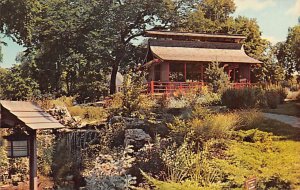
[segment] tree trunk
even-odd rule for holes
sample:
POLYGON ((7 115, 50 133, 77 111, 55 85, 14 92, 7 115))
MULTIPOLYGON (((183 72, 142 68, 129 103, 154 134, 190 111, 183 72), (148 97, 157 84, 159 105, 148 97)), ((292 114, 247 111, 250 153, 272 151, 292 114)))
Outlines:
POLYGON ((110 82, 110 94, 114 94, 116 91, 116 80, 118 69, 118 64, 114 64, 112 70, 110 82))

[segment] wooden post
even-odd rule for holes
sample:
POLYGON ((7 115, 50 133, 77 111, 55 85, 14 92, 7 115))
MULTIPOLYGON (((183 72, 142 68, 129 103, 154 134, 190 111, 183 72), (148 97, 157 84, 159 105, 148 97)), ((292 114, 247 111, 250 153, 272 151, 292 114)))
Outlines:
POLYGON ((246 82, 251 83, 251 66, 250 64, 248 68, 249 72, 248 70, 248 76, 249 78, 247 79, 250 79, 246 82))
POLYGON ((202 62, 201 67, 201 76, 202 84, 204 81, 204 67, 203 69, 204 66, 202 62))
POLYGON ((187 76, 186 63, 184 63, 184 82, 186 82, 187 76))
POLYGON ((38 186, 37 171, 37 151, 36 134, 36 130, 32 130, 31 132, 30 130, 30 151, 29 163, 30 171, 30 182, 29 187, 30 185, 30 190, 38 190, 38 186))
POLYGON ((154 95, 154 81, 151 81, 150 84, 150 89, 151 95, 154 95))
POLYGON ((234 74, 233 79, 234 77, 233 81, 236 82, 236 68, 234 68, 233 71, 233 73, 234 71, 233 76, 234 74))

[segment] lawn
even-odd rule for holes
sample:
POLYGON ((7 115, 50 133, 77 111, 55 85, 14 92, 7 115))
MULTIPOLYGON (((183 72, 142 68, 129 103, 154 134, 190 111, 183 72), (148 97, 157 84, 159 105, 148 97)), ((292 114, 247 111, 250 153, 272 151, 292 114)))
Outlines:
MULTIPOLYGON (((282 189, 288 188, 284 185, 290 184, 293 189, 300 189, 300 129, 292 127, 288 125, 275 120, 267 119, 263 119, 261 123, 255 127, 259 133, 255 134, 257 139, 268 139, 266 140, 258 140, 255 142, 235 141, 235 140, 230 143, 230 147, 227 152, 228 158, 220 161, 220 168, 231 178, 236 182, 242 183, 244 179, 243 176, 256 176, 260 181, 264 181, 266 185, 269 182, 271 184, 276 182, 277 188, 282 189), (261 132, 266 132, 274 134, 270 136, 272 140, 265 138, 261 132), (271 179, 270 176, 274 176, 271 179)), ((249 133, 249 129, 245 129, 245 133, 249 133)), ((265 189, 269 189, 266 186, 265 189)))
POLYGON ((263 110, 264 112, 277 114, 281 114, 285 115, 294 116, 300 117, 300 102, 298 101, 288 101, 290 102, 286 102, 283 104, 277 105, 279 106, 275 109, 267 109, 263 110))

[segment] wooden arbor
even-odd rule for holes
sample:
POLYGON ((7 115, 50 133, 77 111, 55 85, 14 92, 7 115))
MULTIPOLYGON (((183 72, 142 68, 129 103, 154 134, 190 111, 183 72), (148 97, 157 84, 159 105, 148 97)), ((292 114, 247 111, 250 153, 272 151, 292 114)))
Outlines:
MULTIPOLYGON (((30 174, 30 190, 38 190, 37 171, 37 152, 36 131, 39 130, 52 129, 56 129, 65 128, 60 123, 49 114, 43 111, 39 106, 34 103, 30 102, 14 101, 0 101, 0 128, 15 128, 17 127, 24 128, 28 136, 28 141, 29 149, 28 154, 29 152, 30 174)), ((8 139, 13 145, 13 141, 18 139, 10 138, 12 139, 8 139)), ((8 157, 12 155, 8 153, 8 157)), ((24 156, 22 153, 20 156, 24 156)), ((10 148, 13 149, 12 145, 10 148)), ((14 150, 10 150, 11 152, 14 150)))

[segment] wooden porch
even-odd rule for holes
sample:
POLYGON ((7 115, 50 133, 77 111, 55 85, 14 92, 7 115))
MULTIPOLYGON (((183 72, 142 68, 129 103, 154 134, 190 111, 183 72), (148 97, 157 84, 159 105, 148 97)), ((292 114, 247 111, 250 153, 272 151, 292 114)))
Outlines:
MULTIPOLYGON (((155 95, 157 94, 159 95, 166 94, 168 95, 176 93, 174 92, 179 92, 184 93, 195 90, 195 91, 200 90, 205 86, 208 84, 204 82, 166 82, 154 81, 150 81, 148 84, 147 92, 151 94, 151 95, 155 95)), ((251 87, 255 85, 256 84, 250 83, 230 83, 230 84, 229 88, 233 88, 238 89, 247 87, 251 87)))

